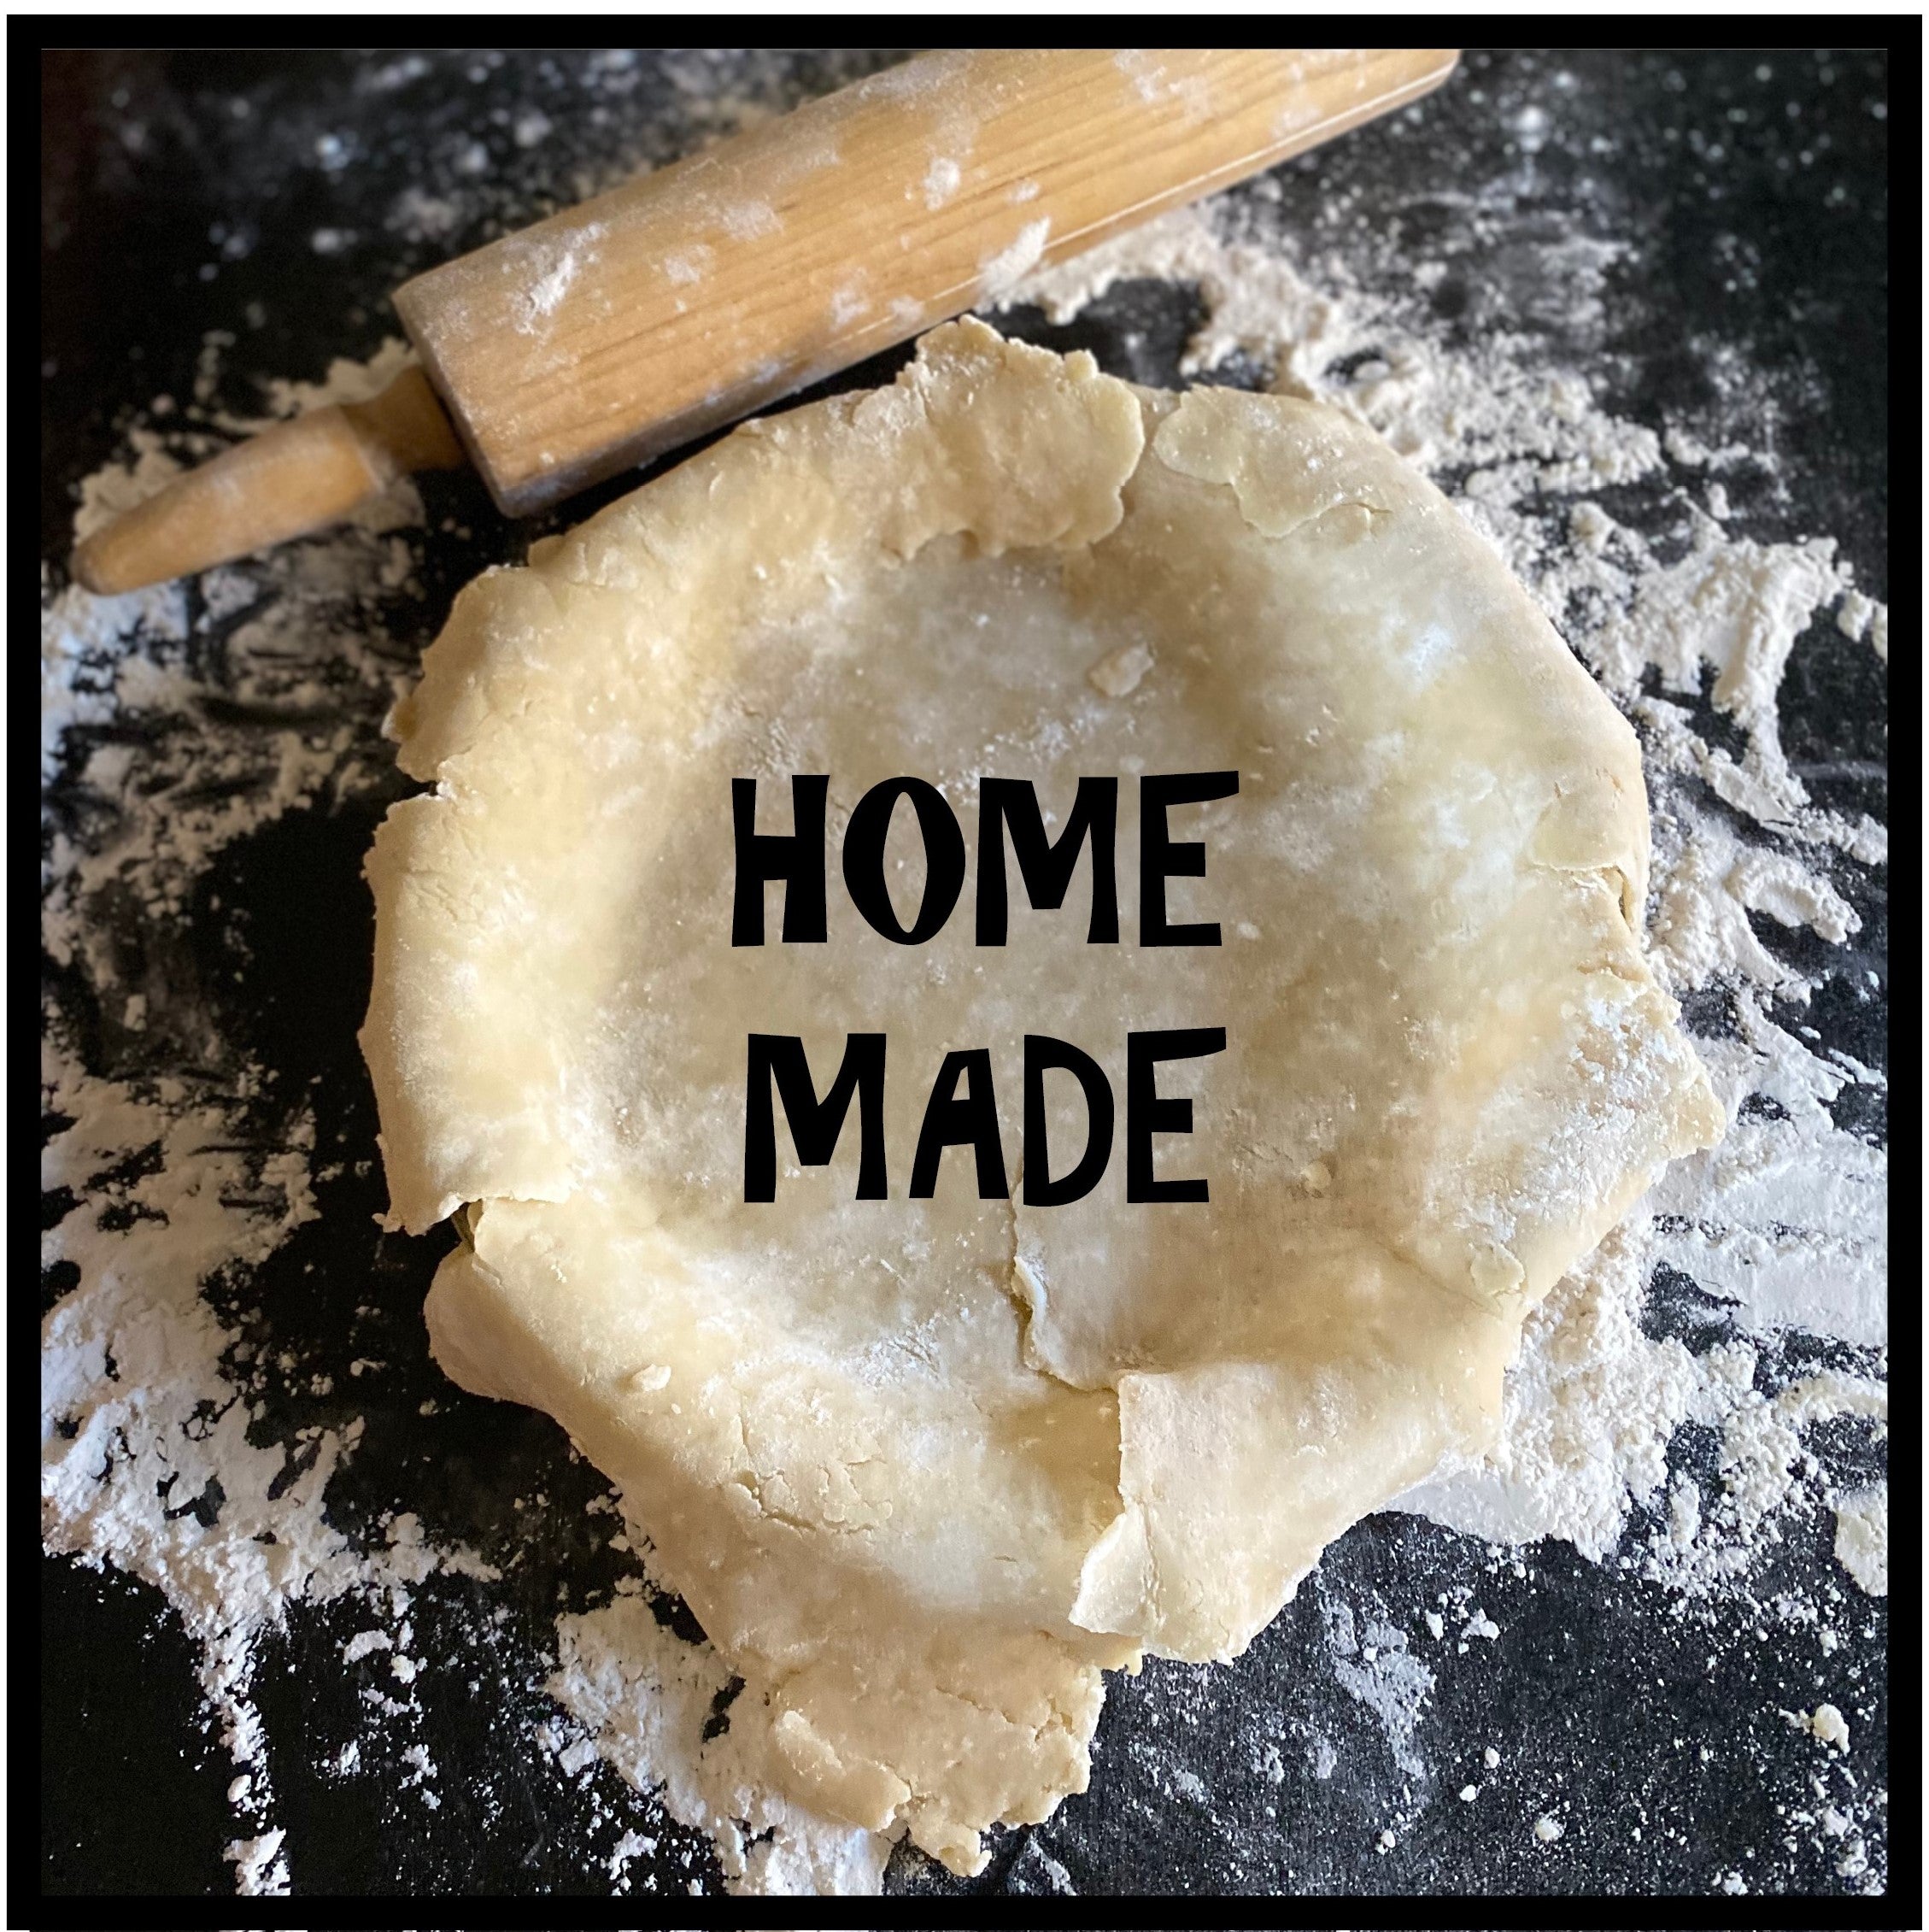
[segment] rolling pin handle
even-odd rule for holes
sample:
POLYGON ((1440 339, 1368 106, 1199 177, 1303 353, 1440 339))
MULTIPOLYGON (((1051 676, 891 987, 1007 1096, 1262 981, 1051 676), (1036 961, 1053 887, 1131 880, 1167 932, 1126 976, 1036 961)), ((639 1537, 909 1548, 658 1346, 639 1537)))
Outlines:
POLYGON ((402 372, 380 395, 363 403, 326 406, 253 436, 169 484, 81 543, 72 561, 74 580, 96 595, 118 595, 248 555, 337 522, 407 473, 460 467, 466 458, 425 374, 413 367, 402 372))

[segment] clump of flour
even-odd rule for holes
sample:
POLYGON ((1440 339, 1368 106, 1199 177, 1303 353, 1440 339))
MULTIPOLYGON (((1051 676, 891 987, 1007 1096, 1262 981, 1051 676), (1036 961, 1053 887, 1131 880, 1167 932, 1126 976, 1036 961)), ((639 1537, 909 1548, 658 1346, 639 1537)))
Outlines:
MULTIPOLYGON (((1656 812, 1651 927, 1656 966, 1681 998, 1721 1000, 1733 1025, 1698 1042, 1733 1123, 1721 1148, 1674 1169, 1651 1198, 1530 1320, 1494 1453, 1413 1494, 1406 1505, 1502 1546, 1557 1536, 1602 1562, 1622 1552, 1689 1599, 1746 1588, 1762 1541, 1790 1510, 1831 1508, 1844 1587, 1879 1594, 1886 1584, 1886 1492, 1829 1489, 1809 1447, 1824 1426, 1882 1427, 1885 1293, 1882 1151, 1836 1121, 1844 1096, 1880 1078, 1801 1034, 1815 980, 1757 931, 1760 919, 1832 948, 1856 936, 1844 869, 1884 861, 1882 828, 1815 804, 1779 745, 1774 696, 1784 670, 1820 617, 1848 644, 1887 653, 1886 613, 1861 591, 1828 539, 1762 544, 1686 496, 1673 541, 1637 533, 1596 499, 1627 486, 1734 473, 1753 453, 1621 420, 1527 339, 1498 334, 1463 349, 1334 268, 1313 272, 1207 208, 1169 217, 1017 289, 1064 320, 1120 279, 1150 277, 1195 285, 1204 310, 1185 364, 1202 374, 1238 360, 1272 385, 1356 413, 1443 482, 1536 595, 1641 731, 1656 812), (1719 1301, 1721 1339, 1699 1349, 1643 1325, 1652 1281, 1665 1266, 1719 1301), (1765 1386, 1768 1348, 1791 1331, 1836 1344, 1840 1362, 1765 1386), (1711 1487, 1669 1475, 1669 1446, 1692 1424, 1719 1441, 1711 1487), (1703 687, 1731 731, 1712 743, 1696 706, 1703 687)), ((355 1596, 383 1627, 353 1639, 358 1663, 404 1659, 411 1591, 439 1565, 489 1581, 472 1553, 431 1547, 412 1520, 355 1541, 329 1521, 326 1486, 361 1445, 355 1424, 258 1442, 260 1366, 203 1291, 270 1256, 314 1213, 313 1130, 302 1114, 265 1150, 240 1129, 265 1070, 226 1063, 211 1040, 184 1041, 178 1076, 108 1078, 50 1017, 46 1186, 72 1197, 46 1239, 62 1286, 43 1329, 43 1526, 49 1547, 137 1574, 162 1590, 202 1649, 202 1685, 237 1770, 231 1861, 243 1892, 298 1883, 302 1847, 279 1823, 250 1685, 263 1636, 310 1606, 355 1596)), ((129 1035, 163 1024, 166 987, 130 981, 117 937, 127 906, 156 927, 183 917, 223 848, 304 802, 377 791, 390 778, 377 724, 410 667, 385 642, 376 607, 412 588, 419 508, 406 490, 342 531, 200 580, 107 602, 44 584, 43 768, 79 781, 88 814, 49 823, 44 891, 48 949, 129 1035), (237 726, 213 694, 196 644, 214 625, 251 725, 237 726), (104 730, 146 719, 167 725, 149 737, 104 730)), ((759 1712, 736 1709, 721 1661, 666 1627, 640 1571, 601 1606, 559 1615, 548 1688, 562 1712, 545 1741, 567 1769, 603 1759, 674 1817, 709 1835, 730 1882, 744 1890, 876 1892, 888 1846, 799 1813, 771 1794, 759 1712)), ((1412 1764, 1434 1677, 1399 1632, 1334 1612, 1326 1634, 1341 1683, 1412 1764)), ((135 428, 126 456, 84 485, 77 535, 150 490, 240 422, 205 408, 135 428)), ((1860 1801, 1822 1765, 1813 1829, 1840 1841, 1844 1881, 1867 1880, 1860 1801)), ((369 393, 399 366, 395 347, 315 386, 273 385, 269 414, 369 393)), ((1427 1628, 1463 1647, 1498 1633, 1469 1604, 1427 1628)), ((1568 264, 1576 302, 1598 299, 1602 244, 1574 244, 1568 264)), ((606 1864, 613 1888, 655 1841, 626 1828, 606 1864)), ((1565 1828, 1544 1814, 1533 1834, 1545 1847, 1565 1828)))

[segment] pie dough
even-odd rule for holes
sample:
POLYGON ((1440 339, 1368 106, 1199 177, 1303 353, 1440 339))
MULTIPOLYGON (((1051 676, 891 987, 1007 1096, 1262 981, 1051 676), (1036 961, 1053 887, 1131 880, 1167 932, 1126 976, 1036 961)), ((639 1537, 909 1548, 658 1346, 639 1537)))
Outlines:
MULTIPOLYGON (((774 1779, 812 1812, 912 1838, 960 1872, 978 1870, 988 1825, 1040 1819, 1084 1782, 1105 1668, 1236 1655, 1342 1530, 1436 1467, 1490 1443, 1523 1317, 1675 1156, 1713 1143, 1723 1116, 1640 951, 1649 835, 1635 738, 1502 564, 1429 484, 1351 420, 1304 401, 1220 390, 1147 392, 966 320, 934 332, 896 384, 754 422, 461 596, 396 720, 403 769, 435 788, 393 808, 368 861, 378 917, 367 1027, 395 1220, 413 1230, 460 1213, 426 1311, 437 1359, 466 1388, 546 1409, 621 1488, 660 1578, 680 1592, 768 1717, 774 1779), (911 1151, 944 1051, 987 1046, 1015 1168, 1023 1034, 1057 1035, 1101 1062, 1123 1106, 1128 1030, 1222 1025, 1228 1049, 1160 1075, 1193 1100, 1193 1134, 1159 1143, 1164 1167, 1210 1178, 1209 1202, 1127 1205, 1122 1148, 1094 1194, 1067 1207, 980 1199, 969 1148, 947 1153, 934 1200, 906 1199, 911 1151), (968 898, 929 944, 899 946, 862 923, 837 869, 843 822, 871 784, 909 773, 942 790, 975 852, 978 777, 1030 778, 1054 827, 1083 773, 1119 776, 1120 944, 1088 944, 1088 860, 1058 912, 1031 908, 1013 867, 1009 945, 977 948, 968 898), (746 1035, 800 1033, 821 1093, 853 1032, 885 1032, 890 1200, 856 1201, 856 1117, 829 1167, 798 1167, 780 1115, 777 1201, 742 1201, 746 1035), (790 773, 830 773, 828 944, 781 944, 733 948, 730 779, 757 777, 760 831, 790 830, 790 773), (1138 773, 1238 770, 1238 796, 1174 810, 1173 836, 1205 841, 1208 874, 1169 886, 1173 917, 1221 922, 1217 948, 1137 944, 1138 773)), ((908 907, 922 874, 912 813, 898 813, 887 852, 908 907)), ((1052 1147, 1079 1141, 1069 1101, 1052 1147)))

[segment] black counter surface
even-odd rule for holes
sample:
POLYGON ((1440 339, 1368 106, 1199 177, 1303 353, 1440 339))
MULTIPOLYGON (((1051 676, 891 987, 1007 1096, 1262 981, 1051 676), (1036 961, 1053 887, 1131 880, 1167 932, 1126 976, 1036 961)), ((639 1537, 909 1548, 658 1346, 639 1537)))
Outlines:
MULTIPOLYGON (((1422 1520, 1382 1514, 1351 1530, 1243 1660, 1209 1673, 1159 1663, 1111 1686, 1089 1791, 1041 1826, 1000 1836, 986 1874, 964 1882, 900 1850, 888 1888, 929 1893, 1079 1893, 1688 1894, 1720 1900, 1722 1874, 1744 1873, 1750 1894, 1844 1897, 1831 1854, 1786 1821, 1815 1746, 1761 1715, 1816 1701, 1814 1634, 1784 1627, 1756 1641, 1745 1606, 1684 1621, 1662 1588, 1549 1544, 1503 1558, 1422 1520), (1416 1774, 1331 1669, 1333 1619, 1397 1617, 1465 1587, 1502 1635, 1435 1648, 1416 1774), (1234 1718, 1264 1700, 1304 1747, 1275 1782, 1246 1763, 1234 1718), (1551 1794, 1586 1826, 1542 1844, 1528 1829, 1551 1794), (1172 1739, 1211 1802, 1174 1795, 1172 1739), (1410 1819, 1384 1853, 1363 1820, 1410 1819)), ((406 276, 693 144, 724 124, 722 95, 779 109, 898 57, 889 50, 672 56, 385 50, 375 54, 66 53, 44 58, 42 197, 42 555, 64 568, 78 480, 100 466, 157 392, 190 396, 206 330, 232 331, 234 370, 308 378, 398 332, 385 297, 406 276), (487 155, 448 231, 397 197, 480 143, 487 155)), ((629 1869, 633 1892, 722 1888, 710 1848, 599 1765, 577 1777, 525 1747, 556 1609, 600 1601, 614 1574, 585 1506, 604 1486, 544 1417, 460 1396, 428 1360, 419 1304, 448 1239, 381 1236, 372 1102, 353 1036, 366 998, 371 914, 359 867, 384 797, 290 813, 218 855, 214 884, 249 936, 237 950, 210 926, 196 953, 221 1013, 272 1077, 259 1113, 271 1139, 277 1100, 314 1105, 319 1149, 345 1165, 232 1317, 272 1344, 298 1326, 306 1362, 380 1354, 391 1367, 301 1419, 367 1418, 366 1439, 328 1496, 344 1524, 403 1507, 507 1565, 487 1602, 508 1605, 522 1664, 471 1697, 454 1677, 425 1697, 442 1807, 399 1806, 384 1780, 325 1777, 317 1767, 358 1723, 340 1643, 367 1618, 343 1606, 294 1618, 256 1685, 299 1893, 603 1894, 613 1819, 632 1819, 659 1844, 629 1869)), ((1476 51, 1438 96, 1278 171, 1282 222, 1338 247, 1325 213, 1434 238, 1480 216, 1435 305, 1469 332, 1532 305, 1508 283, 1516 242, 1565 222, 1631 244, 1606 277, 1605 398, 1619 414, 1655 426, 1713 407, 1709 355, 1726 344, 1763 373, 1785 489, 1740 504, 1755 537, 1835 536, 1871 596, 1886 596, 1888 71, 1880 50, 1671 53, 1476 51), (1518 114, 1539 103, 1552 121, 1527 195, 1477 194, 1518 162, 1518 114)), ((229 1894, 229 1765, 198 1713, 191 1646, 147 1586, 54 1558, 43 1560, 41 1885, 49 1894, 229 1894)), ((1784 742, 1821 802, 1885 817, 1885 666, 1840 638, 1797 655, 1781 696, 1784 742)), ((1056 348, 1089 347, 1109 372, 1169 385, 1198 306, 1186 288, 1129 283, 1062 327, 1021 308, 1000 325, 1056 348)), ((536 533, 499 520, 472 477, 432 478, 413 649, 427 644, 459 585, 536 533)), ((1886 1760, 1885 1606, 1862 1599, 1840 1626, 1875 1713, 1858 1723, 1853 1765, 1879 1782, 1886 1760)), ((1809 1016, 1831 1047, 1885 1065, 1884 1007, 1824 989, 1809 1016)), ((1864 921, 1856 943, 1803 968, 1886 975, 1880 873, 1841 881, 1864 921)), ((1830 1563, 1830 1518, 1794 1520, 1774 1559, 1796 1588, 1830 1563)), ((443 1576, 418 1594, 419 1645, 432 1652, 437 1618, 472 1616, 482 1585, 443 1576)), ((97 1057, 108 1054, 81 984, 50 966, 48 995, 97 1057)), ((554 528, 619 494, 629 479, 572 503, 554 528)), ((1874 1922, 1908 1923, 1904 1908, 1867 1900, 1874 1922)), ((888 378, 893 355, 833 386, 888 378)), ((1533 323, 1562 348, 1557 303, 1533 323)))

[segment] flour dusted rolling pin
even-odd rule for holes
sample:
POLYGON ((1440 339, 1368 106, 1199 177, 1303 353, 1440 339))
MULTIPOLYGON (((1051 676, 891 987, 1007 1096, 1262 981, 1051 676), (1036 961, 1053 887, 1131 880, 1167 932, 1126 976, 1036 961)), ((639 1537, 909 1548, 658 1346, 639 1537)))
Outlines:
POLYGON ((504 512, 524 514, 732 420, 1005 291, 1024 273, 1251 174, 1430 91, 1452 70, 1455 50, 934 50, 413 279, 397 291, 396 307, 422 361, 369 403, 322 408, 256 436, 181 479, 91 537, 75 555, 75 577, 92 591, 111 594, 197 570, 323 527, 407 472, 474 462, 504 512))

